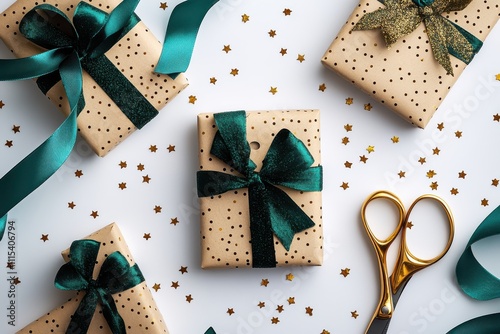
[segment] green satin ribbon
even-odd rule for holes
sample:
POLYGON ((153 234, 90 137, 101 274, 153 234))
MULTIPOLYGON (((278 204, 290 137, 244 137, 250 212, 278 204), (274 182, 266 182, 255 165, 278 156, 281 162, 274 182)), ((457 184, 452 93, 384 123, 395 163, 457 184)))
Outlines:
POLYGON ((169 20, 163 46, 162 52, 155 70, 156 73, 167 74, 174 78, 179 74, 186 71, 190 62, 198 32, 203 19, 208 11, 219 0, 186 0, 175 7, 169 20))
POLYGON ((87 333, 90 324, 95 312, 98 302, 102 307, 102 312, 113 334, 126 334, 126 328, 123 320, 118 311, 112 295, 133 288, 145 280, 137 264, 130 266, 127 258, 117 251, 107 256, 102 264, 97 279, 93 279, 93 273, 100 246, 100 243, 94 240, 80 240, 72 243, 70 250, 70 261, 60 268, 55 279, 55 285, 58 289, 70 291, 77 290, 86 292, 73 316, 65 333, 87 333))
POLYGON ((8 211, 41 185, 61 167, 70 154, 76 141, 77 129, 77 117, 84 106, 82 82, 82 62, 95 61, 114 45, 128 26, 139 0, 124 0, 110 14, 104 18, 88 4, 82 2, 76 7, 74 15, 74 27, 66 15, 58 9, 50 5, 43 4, 35 7, 26 14, 20 24, 20 29, 23 34, 37 41, 37 44, 50 50, 30 57, 18 59, 0 60, 0 80, 7 81, 33 79, 58 72, 67 96, 71 112, 51 136, 0 179, 0 239, 4 234, 8 211), (55 26, 43 21, 37 11, 44 11, 49 17, 57 17, 69 31, 65 34, 55 26))
POLYGON ((266 155, 260 172, 255 171, 256 165, 250 158, 250 147, 246 138, 246 112, 240 111, 214 114, 215 120, 218 130, 213 141, 210 153, 241 173, 242 177, 215 171, 198 171, 197 176, 198 197, 205 197, 212 196, 242 188, 248 188, 250 215, 250 224, 253 266, 262 268, 275 267, 276 262, 273 238, 273 231, 285 249, 289 250, 295 234, 315 225, 309 216, 303 212, 297 204, 282 190, 278 186, 304 191, 322 191, 322 166, 311 167, 314 159, 304 144, 287 129, 282 129, 275 137, 266 155))
MULTIPOLYGON (((500 297, 500 279, 483 267, 475 257, 472 251, 473 244, 491 236, 500 234, 500 206, 487 216, 475 231, 471 237, 466 247, 457 264, 456 271, 457 280, 464 293, 473 298, 479 300, 488 300, 500 297)), ((500 313, 475 318, 463 323, 450 331, 449 334, 476 333, 498 333, 500 326, 500 313)))
POLYGON ((215 330, 211 327, 204 333, 207 334, 216 334, 215 330))
POLYGON ((423 22, 426 29, 433 54, 438 63, 446 69, 447 73, 453 75, 453 71, 449 55, 453 56, 468 64, 480 49, 483 43, 469 32, 442 16, 443 13, 464 10, 472 0, 378 0, 387 7, 365 14, 351 30, 368 30, 380 28, 388 48, 399 39, 411 33, 423 22))

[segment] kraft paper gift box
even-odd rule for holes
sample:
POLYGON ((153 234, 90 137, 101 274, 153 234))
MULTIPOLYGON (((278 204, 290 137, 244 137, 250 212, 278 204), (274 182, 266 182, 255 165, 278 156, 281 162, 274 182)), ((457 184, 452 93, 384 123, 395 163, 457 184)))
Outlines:
MULTIPOLYGON (((199 156, 200 170, 197 176, 201 216, 201 243, 202 247, 201 264, 202 268, 268 267, 294 265, 321 265, 323 258, 322 197, 321 198, 322 174, 320 155, 320 110, 287 110, 283 111, 230 112, 215 114, 208 113, 198 115, 199 156), (320 180, 313 181, 306 176, 307 182, 315 183, 313 191, 303 191, 280 185, 277 186, 266 184, 266 188, 273 193, 265 201, 259 201, 249 187, 236 188, 216 194, 204 188, 221 187, 234 176, 242 176, 237 165, 233 163, 238 157, 233 156, 223 160, 211 152, 221 131, 216 124, 216 116, 229 118, 223 131, 234 129, 237 122, 244 123, 242 134, 237 134, 241 139, 236 145, 237 154, 249 147, 250 167, 250 178, 254 178, 256 172, 262 180, 272 178, 261 174, 269 163, 269 155, 276 155, 278 160, 293 160, 293 157, 270 152, 272 146, 287 135, 298 142, 300 146, 310 154, 310 160, 306 163, 320 180), (250 220, 260 215, 257 210, 267 202, 273 202, 283 195, 274 193, 277 187, 286 193, 299 211, 287 217, 292 225, 298 221, 298 216, 304 215, 310 218, 312 226, 295 234, 288 251, 272 230, 265 233, 270 245, 267 251, 272 258, 262 265, 262 259, 255 259, 256 235, 250 220), (238 120, 233 119, 233 114, 237 114, 238 120)), ((273 177, 286 179, 294 171, 288 171, 273 177)), ((296 154, 295 148, 288 148, 284 151, 296 154)), ((270 210, 275 211, 281 210, 273 204, 270 210)), ((292 167, 296 162, 289 162, 285 169, 292 167)), ((228 138, 236 133, 227 134, 228 138)))
MULTIPOLYGON (((322 63, 367 93, 372 95, 382 103, 413 124, 421 128, 425 127, 466 66, 464 62, 450 55, 445 55, 450 58, 453 75, 447 74, 447 70, 436 61, 429 41, 428 30, 424 23, 420 23, 413 32, 401 37, 388 48, 380 28, 369 30, 352 30, 365 14, 373 12, 378 9, 387 7, 377 0, 361 0, 322 58, 322 63)), ((499 18, 500 8, 497 1, 489 0, 473 0, 465 9, 441 13, 440 15, 472 34, 483 42, 499 18)), ((435 1, 409 0, 396 0, 397 3, 432 3, 435 1)), ((443 4, 449 1, 436 0, 435 3, 443 4)), ((424 12, 431 7, 416 9, 424 12)), ((386 27, 395 22, 386 22, 386 27)))
MULTIPOLYGON (((99 156, 105 155, 138 128, 142 127, 146 123, 173 98, 189 84, 183 74, 178 75, 175 80, 168 76, 154 73, 154 69, 161 53, 162 45, 148 29, 141 20, 104 55, 138 91, 138 95, 142 95, 144 99, 143 103, 147 105, 148 115, 126 115, 123 108, 118 107, 114 99, 107 95, 92 76, 84 70, 84 89, 83 93, 86 104, 78 118, 79 133, 99 156)), ((24 15, 32 8, 41 3, 37 0, 18 0, 0 15, 0 37, 17 58, 29 57, 45 50, 28 40, 19 32, 19 24, 24 15)), ((47 96, 66 116, 70 112, 65 92, 60 80, 54 85, 38 84, 41 89, 47 96)), ((42 3, 55 6, 62 11, 71 19, 74 11, 80 0, 46 0, 42 3)), ((102 0, 94 1, 88 0, 92 6, 109 13, 122 1, 119 0, 102 0)), ((137 103, 143 98, 135 98, 123 93, 121 97, 132 113, 139 108, 137 103)), ((122 90, 118 88, 118 96, 122 90)))
MULTIPOLYGON (((112 298, 124 322, 127 333, 169 333, 162 315, 159 310, 145 281, 122 292, 113 294, 112 298)), ((65 333, 75 312, 84 298, 86 292, 75 292, 76 296, 57 308, 49 312, 16 333, 27 334, 65 333)), ((132 255, 117 224, 113 223, 84 238, 83 240, 94 240, 100 243, 93 273, 93 279, 97 279, 105 259, 115 252, 121 253, 131 267, 135 265, 132 255)), ((103 314, 102 308, 99 303, 92 317, 87 333, 93 333, 111 334, 112 332, 103 314)), ((70 249, 66 249, 62 253, 63 258, 67 265, 70 260, 70 249)), ((86 333, 80 329, 76 329, 78 333, 86 333)))

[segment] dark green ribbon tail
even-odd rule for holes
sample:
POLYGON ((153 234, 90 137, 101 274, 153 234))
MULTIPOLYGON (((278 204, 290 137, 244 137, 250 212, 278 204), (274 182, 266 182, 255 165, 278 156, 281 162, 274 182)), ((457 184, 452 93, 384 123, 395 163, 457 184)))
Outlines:
POLYGON ((57 289, 85 291, 85 294, 72 317, 66 333, 71 334, 83 333, 87 332, 98 304, 101 304, 103 314, 113 334, 126 334, 126 327, 123 319, 119 314, 112 295, 125 291, 143 282, 144 278, 137 264, 131 266, 126 258, 119 252, 111 253, 103 262, 97 279, 93 280, 93 272, 100 246, 99 242, 92 240, 80 240, 72 243, 70 250, 70 261, 62 266, 57 273, 54 283, 57 289))
POLYGON ((155 70, 156 73, 166 74, 174 78, 179 74, 186 71, 190 63, 197 35, 201 24, 207 12, 219 0, 186 0, 175 7, 169 20, 163 46, 162 52, 155 70))
MULTIPOLYGON (((500 279, 483 267, 475 257, 472 251, 473 244, 491 236, 500 235, 500 206, 487 216, 475 231, 469 241, 456 266, 456 275, 458 284, 465 293, 472 298, 479 300, 489 300, 500 297, 500 279)), ((500 324, 500 313, 497 313, 472 319, 454 328, 449 333, 453 334, 472 333, 498 333, 500 324)))

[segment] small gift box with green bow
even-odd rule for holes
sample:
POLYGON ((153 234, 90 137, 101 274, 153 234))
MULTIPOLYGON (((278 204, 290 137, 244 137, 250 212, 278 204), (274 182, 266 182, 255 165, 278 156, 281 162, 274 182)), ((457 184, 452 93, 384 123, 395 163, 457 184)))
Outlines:
POLYGON ((490 31, 498 21, 500 10, 497 1, 483 0, 361 0, 342 29, 322 58, 323 64, 345 78, 418 127, 425 127, 468 63, 472 61, 490 31))
POLYGON ((318 110, 296 110, 292 111, 273 111, 251 112, 239 111, 210 114, 199 114, 198 119, 199 153, 200 170, 197 174, 197 184, 201 212, 202 268, 251 267, 272 267, 290 265, 321 265, 323 257, 322 208, 321 200, 322 180, 322 169, 320 158, 320 122, 318 110))
POLYGON ((135 333, 168 334, 168 329, 138 266, 134 261, 127 245, 117 225, 113 223, 81 240, 74 241, 68 250, 63 251, 62 255, 66 262, 59 270, 55 279, 55 287, 64 290, 75 290, 76 295, 61 306, 51 311, 17 332, 22 334, 71 333, 111 333, 116 334, 135 333))

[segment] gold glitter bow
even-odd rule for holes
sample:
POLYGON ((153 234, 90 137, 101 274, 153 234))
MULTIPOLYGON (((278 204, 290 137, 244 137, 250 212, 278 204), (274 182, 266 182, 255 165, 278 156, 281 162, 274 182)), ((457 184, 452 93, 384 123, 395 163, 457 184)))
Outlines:
POLYGON ((373 12, 365 14, 351 30, 368 30, 380 28, 388 47, 395 43, 398 39, 411 33, 423 22, 426 29, 433 54, 438 63, 443 66, 447 73, 453 75, 449 53, 468 64, 479 50, 482 45, 481 41, 465 30, 444 17, 440 14, 446 12, 462 10, 468 6, 472 0, 388 0, 380 1, 385 4, 386 8, 381 8, 373 12))

